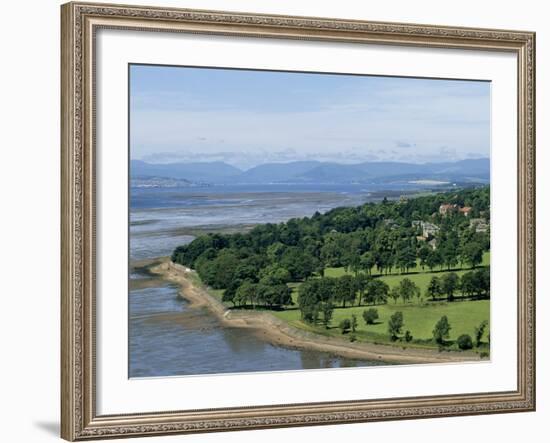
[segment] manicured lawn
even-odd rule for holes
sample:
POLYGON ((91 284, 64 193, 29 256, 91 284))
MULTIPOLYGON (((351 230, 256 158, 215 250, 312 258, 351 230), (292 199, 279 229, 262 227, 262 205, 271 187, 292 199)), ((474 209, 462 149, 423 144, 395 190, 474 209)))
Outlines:
POLYGON ((387 324, 391 315, 397 311, 403 312, 404 322, 403 332, 409 330, 415 339, 428 340, 432 338, 432 332, 435 324, 443 315, 447 316, 451 326, 450 339, 455 340, 460 334, 468 334, 473 337, 475 327, 485 320, 489 320, 490 306, 489 300, 474 300, 470 301, 440 302, 428 302, 420 304, 412 303, 404 304, 391 302, 385 305, 342 308, 335 309, 331 323, 331 327, 328 331, 322 326, 313 328, 300 321, 300 310, 292 309, 272 313, 276 316, 302 328, 325 334, 342 336, 341 332, 337 327, 341 320, 347 318, 351 319, 352 314, 356 314, 358 321, 358 326, 356 334, 358 340, 385 342, 389 340, 387 329, 387 324), (377 309, 380 315, 376 325, 366 325, 362 316, 363 311, 371 307, 377 309))
MULTIPOLYGON (((406 275, 392 275, 380 277, 377 277, 388 284, 390 288, 399 285, 400 281, 407 278, 414 282, 421 290, 422 296, 425 297, 425 291, 428 286, 430 281, 433 276, 441 277, 448 272, 436 272, 434 273, 421 273, 406 275)), ((464 270, 453 271, 459 276, 460 276, 466 272, 468 272, 464 270)), ((389 303, 393 304, 393 300, 388 300, 389 303)), ((455 296, 460 297, 458 292, 455 296)), ((416 299, 414 301, 416 304, 416 299)))
MULTIPOLYGON (((387 304, 372 306, 358 306, 334 309, 332 320, 328 329, 321 325, 315 326, 300 321, 300 312, 297 306, 298 290, 302 282, 294 282, 287 284, 292 290, 292 295, 295 305, 281 311, 270 311, 276 316, 299 328, 325 335, 347 337, 351 334, 343 335, 337 325, 344 319, 350 319, 354 313, 358 321, 358 326, 354 335, 358 341, 365 341, 379 343, 391 343, 388 332, 388 321, 391 315, 398 311, 403 313, 404 320, 403 335, 408 329, 414 338, 411 343, 399 342, 400 346, 428 347, 432 348, 436 346, 431 340, 433 336, 432 332, 436 323, 443 315, 447 315, 451 328, 449 340, 453 341, 463 334, 469 334, 473 339, 475 327, 490 319, 490 300, 461 300, 460 292, 455 293, 456 301, 452 302, 442 301, 432 301, 425 297, 426 288, 432 276, 441 277, 449 271, 444 270, 432 272, 419 270, 405 274, 393 274, 376 277, 384 281, 391 287, 398 285, 401 280, 406 277, 418 285, 422 293, 422 297, 420 301, 416 298, 408 303, 404 303, 400 299, 396 304, 390 298, 387 304), (363 319, 363 311, 370 308, 378 309, 379 318, 374 325, 366 325, 363 319)), ((337 277, 347 273, 344 268, 326 268, 325 276, 337 277)), ((209 293, 221 301, 223 290, 215 290, 208 288, 209 293)), ((486 253, 483 260, 483 267, 489 264, 490 254, 486 253)), ((204 286, 197 274, 193 274, 194 283, 204 286)), ((452 271, 461 275, 470 269, 456 269, 452 271)), ((487 342, 487 336, 489 329, 488 327, 482 341, 487 342)), ((477 351, 488 351, 486 344, 477 351)), ((456 348, 456 344, 451 347, 456 348)))
MULTIPOLYGON (((462 334, 469 334, 473 339, 475 327, 485 320, 489 321, 490 315, 490 300, 462 300, 459 291, 454 295, 458 298, 454 302, 440 301, 432 301, 425 297, 425 292, 430 280, 434 276, 441 277, 449 271, 444 270, 432 272, 419 270, 406 274, 396 274, 377 277, 384 281, 391 287, 398 285, 401 280, 406 277, 418 285, 422 293, 422 300, 415 299, 405 305, 400 299, 397 304, 390 300, 385 305, 338 308, 334 310, 332 321, 328 330, 321 326, 314 326, 304 323, 300 320, 300 312, 296 306, 283 311, 273 312, 276 316, 289 322, 297 327, 325 335, 343 336, 337 327, 342 319, 350 319, 353 314, 357 315, 358 327, 355 335, 358 341, 389 343, 388 327, 387 323, 391 315, 397 311, 403 311, 404 323, 403 333, 408 329, 414 338, 412 345, 434 347, 433 343, 421 343, 432 339, 432 332, 436 323, 443 315, 447 316, 451 325, 450 340, 454 340, 462 334), (366 326, 362 316, 364 310, 371 307, 378 310, 379 318, 376 324, 366 326)), ((344 268, 326 268, 325 276, 337 277, 347 274, 344 268)), ((297 303, 298 290, 300 283, 292 283, 293 299, 297 303)), ((488 266, 490 258, 490 253, 485 253, 482 266, 488 266)), ((460 276, 470 269, 455 269, 454 271, 460 276)), ((487 332, 482 340, 487 341, 487 332)))

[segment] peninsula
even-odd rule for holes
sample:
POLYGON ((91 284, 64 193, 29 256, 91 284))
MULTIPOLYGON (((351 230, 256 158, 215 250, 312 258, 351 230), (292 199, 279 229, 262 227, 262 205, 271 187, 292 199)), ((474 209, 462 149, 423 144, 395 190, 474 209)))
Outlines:
POLYGON ((250 328, 273 344, 288 347, 320 350, 350 358, 378 360, 390 363, 427 363, 449 361, 469 361, 489 358, 490 249, 489 186, 424 196, 334 209, 324 213, 276 224, 261 224, 244 233, 201 235, 188 244, 176 248, 172 256, 152 263, 148 270, 180 286, 180 294, 196 306, 205 306, 219 318, 225 326, 250 328))

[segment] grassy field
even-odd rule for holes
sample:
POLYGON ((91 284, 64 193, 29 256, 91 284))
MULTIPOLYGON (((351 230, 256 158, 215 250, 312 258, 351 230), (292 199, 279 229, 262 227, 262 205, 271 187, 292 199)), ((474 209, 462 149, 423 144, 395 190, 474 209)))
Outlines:
POLYGON ((342 336, 341 331, 337 326, 342 319, 349 318, 355 313, 358 321, 358 327, 355 333, 357 340, 381 343, 390 343, 387 328, 387 323, 390 317, 394 312, 399 311, 403 312, 404 322, 403 332, 409 329, 414 339, 412 345, 434 347, 434 343, 421 343, 432 339, 432 332, 435 324, 443 315, 447 316, 451 325, 450 340, 455 340, 460 334, 468 334, 473 337, 475 327, 485 320, 489 320, 489 300, 477 300, 475 301, 456 301, 452 303, 444 302, 428 302, 420 304, 412 303, 405 304, 401 303, 373 306, 378 310, 379 318, 375 325, 366 325, 362 316, 363 311, 370 307, 360 306, 335 309, 331 323, 331 327, 327 330, 323 326, 313 327, 300 321, 300 312, 297 308, 274 312, 276 316, 300 328, 327 335, 342 336))
MULTIPOLYGON (((356 340, 374 343, 395 344, 402 346, 429 348, 438 347, 433 341, 432 332, 436 323, 443 315, 447 315, 451 328, 449 340, 453 343, 461 334, 468 334, 474 339, 474 329, 484 321, 490 321, 490 300, 461 300, 460 294, 456 294, 456 301, 452 302, 442 301, 432 301, 424 296, 428 284, 433 275, 440 277, 450 271, 438 270, 431 272, 418 267, 407 274, 400 274, 396 273, 377 277, 384 281, 391 287, 398 285, 401 280, 406 277, 410 279, 418 285, 422 293, 422 298, 403 303, 401 299, 396 303, 389 299, 387 304, 372 306, 363 305, 343 308, 339 307, 334 309, 333 317, 328 329, 321 325, 315 326, 300 321, 300 312, 296 305, 281 311, 270 311, 277 317, 288 322, 296 327, 323 335, 342 337, 349 337, 351 333, 343 335, 337 325, 344 319, 350 319, 354 313, 358 321, 358 327, 354 335, 356 340), (388 333, 388 321, 391 315, 398 311, 402 311, 404 319, 403 333, 408 330, 413 335, 413 340, 409 344, 402 341, 397 343, 391 342, 388 333), (372 307, 378 310, 379 318, 374 325, 366 325, 362 315, 363 311, 372 307)), ((349 273, 343 268, 326 268, 325 276, 337 277, 349 273)), ((292 297, 296 304, 300 282, 288 283, 293 291, 292 297)), ((476 351, 481 352, 488 352, 489 348, 487 344, 489 327, 483 337, 484 344, 476 351)), ((209 293, 220 301, 223 295, 223 290, 213 290, 209 288, 209 293)), ((490 253, 485 253, 482 266, 488 266, 490 258, 490 253)), ((457 268, 451 271, 461 275, 470 269, 457 268)), ((192 276, 195 283, 205 287, 196 274, 192 276)), ((456 344, 451 343, 449 349, 457 349, 456 344)), ((226 304, 229 308, 232 304, 226 304)))
MULTIPOLYGON (((443 270, 423 271, 419 266, 407 274, 401 274, 396 273, 377 277, 387 283, 391 288, 399 284, 402 279, 406 277, 415 282, 422 291, 422 300, 415 299, 403 304, 401 298, 396 304, 390 299, 386 305, 348 307, 335 309, 329 329, 322 326, 314 326, 304 323, 300 319, 300 312, 297 308, 274 312, 276 316, 300 328, 325 335, 342 336, 341 330, 337 327, 341 320, 349 318, 355 313, 358 321, 358 327, 354 335, 357 340, 379 343, 391 343, 387 330, 388 321, 393 312, 402 311, 404 318, 404 325, 403 332, 409 330, 413 337, 413 341, 406 346, 425 347, 434 347, 432 332, 437 321, 444 315, 448 317, 451 327, 449 340, 453 341, 463 334, 469 334, 473 339, 475 327, 490 319, 490 300, 460 300, 460 294, 456 294, 457 298, 455 302, 450 303, 445 301, 432 301, 424 295, 430 279, 434 276, 440 277, 450 271, 443 270), (379 318, 375 325, 366 325, 362 316, 364 310, 372 307, 378 310, 379 318)), ((324 276, 338 277, 349 273, 343 268, 327 268, 324 276)), ((299 283, 293 283, 293 300, 297 300, 299 283)), ((490 253, 484 253, 482 266, 489 265, 490 253)), ((453 269, 460 276, 470 269, 464 268, 453 269)), ((488 351, 488 345, 480 347, 480 351, 488 351)), ((483 341, 487 342, 487 333, 483 336, 483 341)))

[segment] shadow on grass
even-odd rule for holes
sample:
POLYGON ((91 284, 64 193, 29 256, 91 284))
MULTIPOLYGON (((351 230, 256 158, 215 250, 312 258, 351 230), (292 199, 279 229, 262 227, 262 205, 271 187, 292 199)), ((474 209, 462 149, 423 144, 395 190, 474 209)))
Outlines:
POLYGON ((396 276, 402 276, 423 274, 430 273, 444 273, 466 271, 474 271, 480 269, 487 268, 490 266, 484 265, 479 265, 473 268, 463 267, 454 267, 447 269, 434 269, 432 270, 428 269, 403 272, 376 273, 371 273, 370 276, 373 277, 396 276))
POLYGON ((367 326, 373 326, 378 325, 384 323, 383 321, 378 320, 376 321, 371 322, 373 323, 369 323, 365 326, 369 327, 367 326))

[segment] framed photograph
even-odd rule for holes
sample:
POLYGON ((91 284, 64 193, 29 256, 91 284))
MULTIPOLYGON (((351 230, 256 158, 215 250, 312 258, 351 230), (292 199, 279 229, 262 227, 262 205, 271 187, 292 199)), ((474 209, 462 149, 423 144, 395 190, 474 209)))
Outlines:
POLYGON ((76 3, 62 5, 62 437, 69 440, 234 430, 526 411, 535 409, 535 34, 530 32, 100 4, 76 3))

